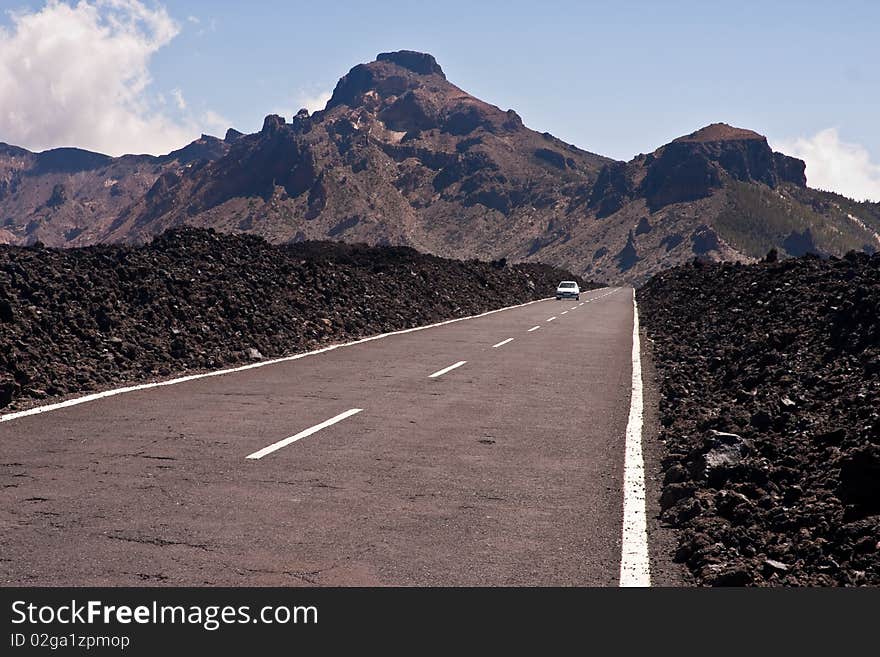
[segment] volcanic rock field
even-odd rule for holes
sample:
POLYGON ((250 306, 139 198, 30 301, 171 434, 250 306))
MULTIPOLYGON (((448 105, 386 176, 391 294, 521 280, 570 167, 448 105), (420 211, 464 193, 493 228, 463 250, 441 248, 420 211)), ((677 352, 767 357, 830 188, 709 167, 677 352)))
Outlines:
MULTIPOLYGON (((659 385, 663 476, 661 520, 679 529, 676 560, 685 564, 701 585, 779 586, 877 585, 880 581, 880 254, 850 253, 841 258, 805 257, 781 260, 773 250, 758 264, 694 262, 656 274, 636 295, 659 385)), ((309 241, 276 247, 255 236, 220 234, 211 229, 180 228, 167 231, 145 246, 102 245, 75 249, 0 246, 0 408, 8 412, 86 392, 253 362, 381 333, 475 314, 552 295, 559 279, 577 279, 569 272, 547 265, 448 260, 406 248, 309 241)), ((582 290, 600 286, 580 281, 582 290)))
MULTIPOLYGON (((164 233, 147 246, 98 246, 65 250, 34 247, 0 246, 0 409, 10 411, 81 392, 171 377, 175 374, 228 367, 385 332, 422 325, 552 296, 559 280, 577 278, 568 272, 547 265, 451 260, 422 254, 410 248, 311 242, 276 247, 257 237, 222 235, 210 229, 181 228, 164 233)), ((581 281, 583 289, 598 286, 581 281)))
POLYGON ((877 585, 880 581, 880 255, 853 254, 827 260, 810 257, 777 261, 774 253, 755 265, 693 263, 658 274, 637 295, 660 381, 662 440, 665 444, 662 519, 681 529, 677 560, 684 562, 703 585, 877 585))

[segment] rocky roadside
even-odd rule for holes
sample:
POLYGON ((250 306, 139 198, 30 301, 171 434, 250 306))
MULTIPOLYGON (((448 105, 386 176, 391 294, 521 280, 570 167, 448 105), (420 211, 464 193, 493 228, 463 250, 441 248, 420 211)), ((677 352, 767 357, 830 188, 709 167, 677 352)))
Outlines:
MULTIPOLYGON (((210 370, 313 349, 323 345, 475 314, 552 295, 559 280, 575 277, 568 272, 544 265, 450 260, 423 254, 409 248, 311 242, 277 247, 253 236, 223 235, 210 230, 184 228, 166 232, 146 246, 97 246, 71 250, 0 246, 0 408, 8 412, 77 393, 108 388, 118 384, 155 380, 186 372, 210 370)), ((598 287, 582 281, 582 287, 598 287)))
POLYGON ((693 263, 661 273, 638 291, 638 300, 661 383, 661 439, 665 444, 662 519, 681 529, 676 559, 686 563, 701 584, 772 586, 880 585, 880 255, 849 254, 841 259, 799 258, 776 262, 773 253, 757 265, 693 263))

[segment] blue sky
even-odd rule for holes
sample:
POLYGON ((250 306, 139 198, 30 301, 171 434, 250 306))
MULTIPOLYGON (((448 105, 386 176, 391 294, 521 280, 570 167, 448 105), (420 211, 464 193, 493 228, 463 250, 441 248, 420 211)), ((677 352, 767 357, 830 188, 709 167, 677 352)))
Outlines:
MULTIPOLYGON (((41 51, 46 31, 68 31, 66 22, 92 19, 106 30, 83 30, 83 44, 113 37, 108 16, 127 24, 122 29, 143 36, 146 46, 135 53, 146 74, 113 94, 105 90, 111 103, 122 94, 128 107, 142 114, 143 125, 121 114, 108 119, 100 137, 89 136, 87 116, 80 132, 25 130, 2 114, 21 116, 39 104, 53 106, 33 88, 0 101, 0 142, 29 137, 31 148, 63 145, 52 140, 83 138, 80 144, 112 151, 129 144, 111 137, 114 125, 128 125, 141 150, 164 150, 170 143, 202 130, 221 134, 225 123, 245 132, 257 130, 267 112, 291 113, 331 90, 338 78, 355 64, 372 60, 378 52, 406 48, 433 53, 453 84, 504 109, 514 108, 531 128, 552 133, 579 147, 624 160, 712 122, 722 121, 761 132, 777 147, 808 159, 808 175, 829 187, 850 184, 849 194, 880 198, 880 130, 877 120, 880 103, 880 3, 864 1, 818 2, 517 2, 276 2, 83 0, 91 15, 76 1, 2 0, 0 63, 10 69, 25 51, 41 51), (57 20, 27 27, 27 19, 43 12, 57 20)), ((91 66, 100 71, 91 82, 96 85, 126 74, 117 70, 104 71, 107 60, 125 59, 116 46, 100 59, 85 61, 68 78, 91 66)), ((54 88, 51 67, 47 66, 41 87, 54 88)), ((70 55, 54 55, 77 61, 77 41, 71 40, 70 55)), ((6 91, 0 66, 0 96, 6 91)))

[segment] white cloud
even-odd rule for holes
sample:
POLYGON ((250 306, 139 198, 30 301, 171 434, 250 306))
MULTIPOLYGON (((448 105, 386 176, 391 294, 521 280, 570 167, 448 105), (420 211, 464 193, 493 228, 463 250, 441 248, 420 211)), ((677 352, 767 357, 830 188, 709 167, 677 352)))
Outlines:
MULTIPOLYGON (((36 150, 61 146, 76 146, 115 155, 126 153, 165 153, 182 146, 200 134, 200 121, 189 117, 174 119, 164 114, 159 97, 148 92, 151 82, 149 66, 152 55, 172 41, 181 29, 161 5, 146 6, 138 0, 80 0, 75 5, 57 0, 49 0, 41 10, 9 12, 11 28, 0 28, 0 140, 36 150)), ((182 91, 178 89, 171 94, 180 110, 185 107, 182 91)))
POLYGON ((172 90, 171 94, 178 108, 182 111, 186 109, 187 105, 182 93, 182 91, 178 88, 172 90))
POLYGON ((843 195, 860 201, 865 199, 880 202, 880 164, 871 161, 870 153, 863 145, 841 141, 837 128, 827 128, 810 137, 802 137, 792 140, 775 141, 773 145, 774 149, 806 161, 806 173, 809 186, 836 192, 843 195))
POLYGON ((204 125, 207 132, 221 138, 224 136, 226 131, 232 124, 230 120, 211 110, 206 110, 201 117, 201 123, 204 125))
POLYGON ((332 94, 329 90, 312 95, 308 95, 304 94, 297 97, 297 100, 301 108, 305 108, 311 113, 322 110, 324 109, 332 94))
MULTIPOLYGON (((207 28, 203 27, 199 27, 196 33, 196 36, 202 37, 208 32, 216 32, 216 19, 211 18, 207 28)), ((188 15, 186 21, 195 26, 200 26, 203 24, 199 17, 192 15, 188 15)))

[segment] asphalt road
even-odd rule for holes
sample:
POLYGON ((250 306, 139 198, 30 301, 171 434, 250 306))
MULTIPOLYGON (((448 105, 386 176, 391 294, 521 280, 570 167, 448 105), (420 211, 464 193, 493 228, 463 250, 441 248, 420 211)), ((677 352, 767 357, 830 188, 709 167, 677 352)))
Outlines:
MULTIPOLYGON (((582 294, 581 301, 545 301, 451 324, 346 347, 289 362, 122 395, 0 423, 0 581, 8 585, 618 585, 620 561, 624 443, 630 400, 633 308, 631 288, 609 289, 582 294), (348 416, 282 447, 276 444, 347 412, 348 416)), ((668 562, 669 545, 648 504, 653 583, 680 584, 678 569, 668 562)), ((647 473, 658 472, 653 449, 646 449, 647 473)))

